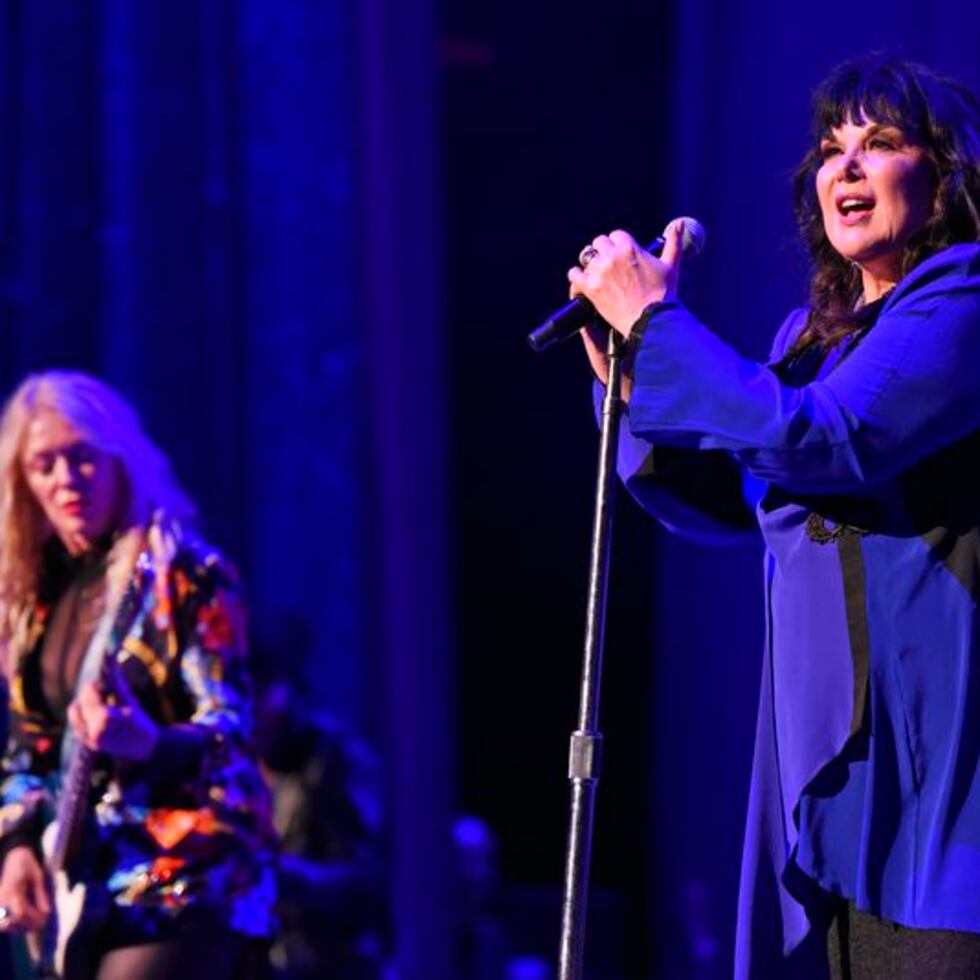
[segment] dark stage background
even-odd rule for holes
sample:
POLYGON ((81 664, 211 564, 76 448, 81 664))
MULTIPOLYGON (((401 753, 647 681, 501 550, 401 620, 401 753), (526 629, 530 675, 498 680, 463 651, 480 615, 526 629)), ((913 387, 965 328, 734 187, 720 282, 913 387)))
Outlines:
MULTIPOLYGON (((526 349, 523 335, 564 298, 564 271, 591 236, 621 225, 649 239, 675 214, 696 214, 709 229, 709 249, 685 277, 684 295, 705 320, 746 353, 761 356, 778 321, 805 296, 805 264, 794 242, 787 175, 805 146, 808 92, 836 60, 879 46, 925 61, 980 89, 975 3, 869 2, 857 8, 730 0, 669 2, 394 0, 141 0, 0 0, 0 384, 5 394, 28 369, 74 366, 101 374, 131 397, 200 505, 206 531, 238 560, 249 582, 255 627, 265 635, 307 625, 315 639, 305 678, 314 698, 379 748, 387 771, 392 887, 402 974, 412 980, 460 980, 460 846, 449 830, 458 814, 478 814, 496 834, 501 892, 490 905, 490 944, 511 956, 554 958, 566 816, 565 754, 576 706, 595 438, 585 363, 574 344, 540 359, 526 349)), ((589 949, 595 978, 713 978, 727 975, 760 646, 758 544, 712 551, 668 538, 624 499, 619 507, 603 713, 608 755, 600 792, 589 949)))

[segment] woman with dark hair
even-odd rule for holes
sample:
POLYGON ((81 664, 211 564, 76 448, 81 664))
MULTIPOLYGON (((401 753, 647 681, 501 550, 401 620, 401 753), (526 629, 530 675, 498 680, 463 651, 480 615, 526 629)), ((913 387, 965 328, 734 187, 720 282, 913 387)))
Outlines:
POLYGON ((135 412, 110 387, 83 373, 49 372, 28 377, 9 400, 0 419, 0 647, 9 689, 10 735, 0 781, 0 930, 27 934, 40 976, 82 980, 219 980, 246 977, 273 925, 275 839, 267 793, 249 746, 251 708, 245 664, 244 610, 236 575, 228 562, 190 531, 194 507, 179 488, 167 459, 142 430, 135 412))
MULTIPOLYGON (((620 472, 641 503, 672 527, 702 536, 744 526, 746 515, 731 503, 685 492, 685 463, 714 464, 719 494, 740 468, 767 485, 756 511, 766 544, 767 640, 742 874, 736 961, 737 977, 967 978, 980 976, 980 625, 977 615, 980 549, 980 115, 974 97, 956 82, 915 64, 874 56, 842 65, 819 87, 814 100, 814 142, 796 174, 797 215, 814 264, 811 308, 793 311, 781 327, 765 365, 742 359, 699 323, 678 300, 679 235, 671 236, 658 260, 621 230, 595 239, 569 274, 573 295, 584 294, 627 343, 620 472)), ((591 329, 583 338, 600 383, 609 376, 601 338, 591 329)))

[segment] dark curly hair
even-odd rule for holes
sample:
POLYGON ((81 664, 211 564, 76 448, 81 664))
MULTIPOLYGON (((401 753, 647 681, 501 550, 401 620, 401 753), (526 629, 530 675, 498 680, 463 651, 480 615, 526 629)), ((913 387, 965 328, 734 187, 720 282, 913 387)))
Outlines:
POLYGON ((955 243, 980 241, 980 108, 973 94, 954 79, 913 63, 876 53, 838 65, 813 95, 813 143, 796 170, 793 183, 795 210, 800 233, 814 263, 811 284, 812 313, 802 341, 830 346, 862 326, 854 311, 862 290, 860 270, 836 252, 826 237, 815 185, 815 176, 822 163, 820 142, 832 130, 850 121, 861 123, 867 120, 895 126, 925 151, 934 168, 936 188, 931 215, 921 229, 911 236, 903 249, 901 271, 905 274, 926 258, 955 243))

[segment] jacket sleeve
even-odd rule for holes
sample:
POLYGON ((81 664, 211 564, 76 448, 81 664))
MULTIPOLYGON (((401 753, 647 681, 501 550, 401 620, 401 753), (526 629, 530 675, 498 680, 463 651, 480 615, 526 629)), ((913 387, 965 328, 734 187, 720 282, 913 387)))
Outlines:
POLYGON ((252 727, 251 690, 246 665, 245 608, 235 572, 214 552, 206 557, 179 558, 171 570, 168 583, 169 599, 160 600, 161 607, 173 603, 164 616, 172 616, 172 630, 165 631, 177 646, 178 683, 184 705, 183 720, 163 726, 155 751, 146 764, 156 780, 181 781, 198 778, 213 766, 214 759, 246 744, 252 727))
MULTIPOLYGON (((630 431, 628 403, 620 424, 617 471, 631 495, 668 530, 701 543, 726 544, 739 541, 756 528, 754 505, 761 493, 760 483, 747 474, 729 452, 722 450, 707 450, 667 444, 654 444, 630 431)), ((805 325, 807 310, 798 308, 786 319, 775 335, 769 363, 779 360, 805 325)), ((601 423, 601 407, 606 388, 597 380, 594 391, 596 417, 601 423)))
POLYGON ((727 450, 757 478, 796 493, 846 493, 885 482, 914 463, 980 428, 980 245, 958 245, 930 258, 906 277, 889 298, 874 328, 826 378, 797 389, 784 385, 769 367, 742 358, 699 323, 678 301, 652 306, 637 356, 629 417, 631 433, 644 441, 698 450, 727 450))
POLYGON ((663 445, 652 445, 630 433, 628 418, 624 417, 620 423, 617 470, 628 491, 646 511, 655 517, 666 529, 702 543, 721 544, 740 540, 755 527, 755 520, 744 493, 740 468, 728 453, 717 451, 700 451, 663 445))

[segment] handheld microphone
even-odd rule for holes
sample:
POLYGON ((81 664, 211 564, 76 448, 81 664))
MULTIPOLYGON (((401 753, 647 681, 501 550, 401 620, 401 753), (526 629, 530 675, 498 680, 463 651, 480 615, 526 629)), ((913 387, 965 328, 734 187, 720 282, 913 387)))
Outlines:
MULTIPOLYGON (((528 336, 528 343, 534 351, 539 352, 576 334, 581 328, 595 319, 597 314, 591 302, 583 296, 578 296, 546 320, 528 336)), ((664 247, 667 235, 679 224, 683 225, 682 252, 686 258, 692 258, 702 251, 706 242, 706 232, 702 224, 692 217, 680 217, 672 220, 666 227, 663 234, 647 247, 647 251, 654 255, 659 255, 664 247)))

